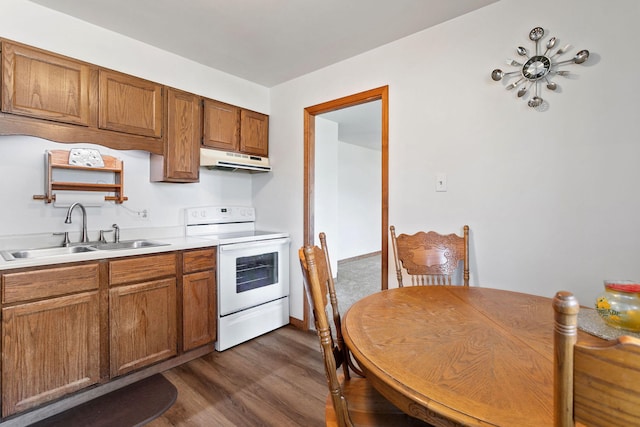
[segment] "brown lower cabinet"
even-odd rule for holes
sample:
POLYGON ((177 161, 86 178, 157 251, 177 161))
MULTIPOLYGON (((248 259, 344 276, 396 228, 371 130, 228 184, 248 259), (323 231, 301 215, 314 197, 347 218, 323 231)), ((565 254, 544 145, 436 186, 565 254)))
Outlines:
POLYGON ((183 347, 185 351, 216 341, 216 327, 217 307, 215 273, 216 252, 214 248, 209 249, 184 252, 183 261, 183 289, 182 293, 183 331, 183 347))
POLYGON ((176 338, 176 279, 162 279, 113 288, 109 292, 110 330, 110 374, 112 378, 122 375, 131 371, 168 358, 177 355, 176 338))
POLYGON ((97 385, 102 384, 161 362, 177 365, 214 349, 216 324, 215 248, 200 249, 43 267, 24 268, 2 272, 2 418, 12 416, 97 385))
POLYGON ((26 410, 99 382, 100 378, 100 325, 98 289, 99 285, 98 263, 84 265, 53 268, 7 274, 3 275, 2 342, 2 417, 26 410), (81 290, 81 292, 68 295, 70 289, 81 290), (34 301, 30 301, 37 298, 46 298, 34 301))
POLYGON ((131 371, 168 358, 177 355, 176 296, 176 253, 123 259, 109 262, 109 314, 110 336, 110 377, 116 377, 131 371))

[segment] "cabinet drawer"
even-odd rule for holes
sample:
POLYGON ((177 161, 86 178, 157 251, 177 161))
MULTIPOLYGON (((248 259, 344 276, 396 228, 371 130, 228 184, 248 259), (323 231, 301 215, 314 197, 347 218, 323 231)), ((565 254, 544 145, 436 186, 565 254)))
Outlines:
POLYGON ((209 249, 185 252, 183 256, 183 272, 188 273, 205 270, 209 270, 215 268, 216 260, 216 248, 207 248, 209 249))
POLYGON ((93 264, 44 269, 38 270, 4 274, 2 280, 3 284, 2 303, 9 303, 46 298, 83 291, 98 289, 99 285, 98 263, 93 264))
POLYGON ((109 262, 109 281, 110 285, 114 285, 135 282, 176 275, 176 254, 169 254, 157 255, 133 258, 128 258, 109 262))

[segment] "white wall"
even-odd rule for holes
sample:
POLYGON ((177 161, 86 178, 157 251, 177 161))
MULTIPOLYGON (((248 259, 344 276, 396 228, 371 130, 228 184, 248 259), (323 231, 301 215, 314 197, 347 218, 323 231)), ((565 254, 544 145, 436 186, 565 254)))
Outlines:
MULTIPOLYGON (((591 304, 606 278, 640 278, 638 196, 640 146, 637 140, 640 125, 634 72, 640 61, 632 52, 640 6, 636 0, 563 0, 541 0, 533 5, 523 0, 504 0, 433 28, 283 84, 271 90, 203 66, 36 5, 24 0, 3 0, 0 20, 1 36, 261 112, 270 114, 270 158, 275 172, 250 177, 203 170, 200 184, 153 184, 148 182, 148 158, 145 152, 118 152, 125 161, 127 206, 151 209, 149 226, 180 225, 182 206, 225 203, 229 200, 255 203, 259 227, 286 230, 292 234, 292 316, 302 318, 302 281, 295 254, 303 242, 303 108, 376 87, 389 85, 390 117, 390 222, 405 233, 425 228, 459 232, 465 223, 471 226, 472 284, 552 296, 557 289, 573 290, 584 304, 591 304), (539 24, 563 44, 589 49, 593 55, 585 65, 565 68, 574 71, 573 78, 556 79, 561 88, 556 93, 542 92, 549 105, 547 111, 535 112, 489 77, 492 69, 504 66, 504 57, 515 57, 515 46, 531 47, 528 31, 539 24), (434 192, 435 172, 448 173, 449 192, 434 192)), ((0 168, 4 209, 0 211, 0 234, 61 230, 63 211, 29 199, 41 189, 40 167, 44 150, 61 146, 34 138, 1 137, 0 168)), ((89 213, 90 230, 112 222, 113 215, 130 227, 139 225, 116 209, 89 213)))
MULTIPOLYGON (((315 208, 314 213, 314 230, 325 233, 328 241, 327 245, 331 247, 339 247, 342 243, 337 239, 340 215, 338 197, 339 186, 338 175, 339 147, 338 134, 338 124, 320 117, 316 117, 315 122, 316 139, 314 188, 315 192, 314 199, 315 208)), ((333 275, 337 275, 338 269, 337 264, 338 258, 334 253, 330 253, 331 259, 331 267, 333 275)))
POLYGON ((119 224, 123 229, 132 228, 161 227, 183 225, 184 207, 218 203, 251 204, 251 179, 248 175, 206 170, 201 171, 201 182, 196 184, 149 183, 149 154, 141 151, 118 151, 91 144, 60 144, 37 138, 22 136, 0 137, 0 178, 4 182, 2 191, 4 208, 0 210, 0 236, 45 233, 64 231, 79 232, 79 225, 76 220, 72 225, 63 224, 67 209, 57 207, 32 198, 35 194, 44 194, 44 150, 71 148, 79 146, 97 148, 101 153, 121 158, 124 163, 124 194, 130 199, 121 205, 110 202, 101 207, 87 207, 88 227, 92 232, 90 238, 96 238, 98 229, 109 229, 114 222, 119 224), (133 211, 147 209, 150 214, 148 220, 142 220, 133 211))
POLYGON ((330 236, 339 242, 337 250, 330 251, 340 260, 374 252, 381 251, 381 151, 353 144, 341 142, 339 148, 338 187, 336 193, 338 200, 338 236, 330 236))
MULTIPOLYGON (((3 183, 3 207, 0 211, 0 236, 78 230, 78 224, 64 225, 65 210, 32 199, 33 194, 44 194, 44 179, 43 156, 47 149, 69 149, 75 147, 95 147, 103 153, 123 159, 125 170, 125 195, 130 199, 121 206, 116 206, 112 202, 101 208, 88 208, 88 227, 92 235, 116 222, 123 228, 158 227, 183 225, 183 207, 219 204, 252 205, 252 179, 250 175, 201 169, 199 184, 150 183, 149 178, 149 154, 141 151, 116 151, 89 144, 59 144, 37 138, 18 136, 2 136, 0 140, 0 179, 3 183), (150 213, 149 221, 142 221, 125 208, 135 210, 148 209, 150 213)), ((23 0, 3 0, 0 16, 0 36, 188 91, 269 114, 269 90, 264 87, 206 67, 172 54, 23 0)))
MULTIPOLYGON (((636 164, 640 155, 640 107, 636 101, 635 71, 640 59, 632 53, 640 4, 635 0, 620 0, 613 3, 603 0, 540 0, 533 5, 525 0, 505 0, 404 39, 280 85, 271 89, 271 149, 277 174, 254 178, 254 202, 264 224, 291 229, 294 250, 302 246, 303 210, 303 108, 376 87, 389 85, 390 171, 390 223, 403 233, 428 228, 460 233, 463 223, 471 227, 472 284, 551 296, 560 288, 574 291, 582 303, 591 305, 606 278, 640 279, 640 224, 638 220, 640 171, 636 164), (549 35, 558 37, 559 45, 572 44, 571 54, 586 47, 593 55, 583 66, 568 66, 574 77, 555 79, 561 87, 556 93, 542 92, 549 105, 547 111, 536 112, 489 77, 492 69, 505 66, 504 58, 516 57, 515 48, 521 45, 531 49, 528 33, 534 26, 543 26, 549 35), (436 194, 434 184, 436 172, 448 173, 448 192, 436 194)), ((302 281, 292 250, 292 316, 302 318, 302 281)), ((390 273, 389 285, 395 285, 395 278, 390 273)))
POLYGON ((379 251, 381 239, 379 231, 381 226, 380 210, 381 190, 381 151, 340 141, 338 124, 321 117, 315 117, 315 189, 314 229, 316 233, 325 232, 330 250, 333 275, 338 273, 337 261, 348 258, 379 251))

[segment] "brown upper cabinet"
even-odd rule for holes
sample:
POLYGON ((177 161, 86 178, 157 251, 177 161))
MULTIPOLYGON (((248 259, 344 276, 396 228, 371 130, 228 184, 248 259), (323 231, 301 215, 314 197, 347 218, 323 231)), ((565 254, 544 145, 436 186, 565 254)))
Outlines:
POLYGON ((100 69, 99 74, 99 128, 138 135, 160 138, 162 134, 163 110, 162 85, 121 73, 100 69))
POLYGON ((86 126, 90 125, 90 88, 92 69, 86 64, 57 55, 20 45, 4 42, 2 46, 2 111, 9 113, 86 126))
POLYGON ((217 101, 205 99, 204 104, 203 137, 203 147, 243 153, 266 157, 268 153, 268 116, 263 114, 244 109, 217 101))
POLYGON ((2 66, 0 89, 0 135, 29 135, 65 143, 92 143, 119 150, 143 150, 151 153, 151 180, 169 182, 197 182, 199 178, 200 146, 264 157, 268 156, 268 115, 259 113, 171 88, 157 83, 0 38, 2 66))
POLYGON ((97 105, 98 127, 102 129, 149 137, 158 138, 162 137, 163 109, 163 86, 143 79, 97 67, 55 54, 22 45, 4 42, 2 46, 2 112, 85 126, 95 126, 97 105), (98 84, 94 81, 97 74, 98 84))
POLYGON ((229 151, 239 151, 240 113, 240 108, 232 105, 208 99, 204 99, 203 147, 214 148, 229 151))
POLYGON ((171 88, 167 88, 166 132, 164 156, 151 154, 151 181, 177 182, 195 182, 199 180, 200 143, 202 134, 201 117, 201 98, 196 95, 171 88))
POLYGON ((95 65, 4 39, 0 39, 2 65, 0 91, 0 135, 28 135, 65 143, 93 143, 120 150, 142 150, 157 154, 163 154, 162 132, 163 86, 154 83, 101 68, 95 65), (100 86, 101 80, 103 85, 102 92, 100 86))
POLYGON ((253 154, 265 157, 268 156, 268 116, 260 113, 242 109, 240 123, 240 152, 248 154, 253 154))

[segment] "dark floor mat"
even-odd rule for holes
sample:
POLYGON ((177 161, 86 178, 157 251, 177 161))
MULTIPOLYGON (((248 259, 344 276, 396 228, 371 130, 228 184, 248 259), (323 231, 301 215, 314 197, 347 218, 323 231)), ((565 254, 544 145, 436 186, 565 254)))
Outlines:
POLYGON ((33 424, 32 427, 127 427, 142 426, 160 415, 173 405, 177 397, 177 391, 174 385, 160 374, 157 374, 87 402, 76 407, 33 424))

